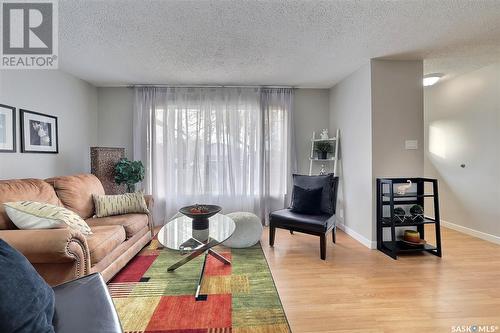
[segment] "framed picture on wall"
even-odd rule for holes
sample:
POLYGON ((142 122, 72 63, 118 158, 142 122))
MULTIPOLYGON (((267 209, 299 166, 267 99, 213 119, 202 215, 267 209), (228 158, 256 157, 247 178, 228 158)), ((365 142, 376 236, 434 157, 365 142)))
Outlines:
POLYGON ((22 109, 20 109, 21 137, 21 151, 24 153, 58 153, 58 126, 57 117, 22 109))
POLYGON ((0 152, 16 152, 16 111, 15 107, 7 106, 9 105, 0 104, 0 152))

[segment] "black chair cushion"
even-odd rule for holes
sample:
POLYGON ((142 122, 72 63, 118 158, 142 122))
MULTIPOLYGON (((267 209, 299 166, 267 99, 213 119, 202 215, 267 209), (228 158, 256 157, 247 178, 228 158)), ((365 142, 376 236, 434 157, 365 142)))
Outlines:
POLYGON ((54 294, 52 289, 41 277, 26 258, 20 253, 9 245, 4 241, 0 239, 0 332, 16 332, 20 333, 25 332, 34 332, 45 333, 54 332, 54 328, 52 322, 54 315, 54 294))
MULTIPOLYGON (((321 199, 321 210, 323 213, 331 215, 335 213, 336 198, 338 177, 334 177, 333 173, 326 175, 319 175, 313 176, 293 174, 293 185, 308 189, 318 188, 322 187, 323 189, 321 199)), ((292 192, 292 203, 294 199, 292 192)))
POLYGON ((315 215, 321 215, 321 199, 322 195, 323 187, 309 189, 300 187, 295 185, 293 188, 292 197, 293 201, 292 202, 291 210, 296 213, 308 214, 315 215))
POLYGON ((118 316, 106 285, 102 277, 98 272, 75 280, 70 281, 54 287, 56 304, 55 309, 54 325, 57 333, 122 333, 122 328, 118 316))
POLYGON ((325 232, 335 225, 335 215, 324 214, 318 215, 312 215, 296 213, 289 209, 284 209, 275 211, 270 214, 270 227, 277 227, 294 228, 298 231, 302 230, 305 231, 317 233, 323 233, 325 232))

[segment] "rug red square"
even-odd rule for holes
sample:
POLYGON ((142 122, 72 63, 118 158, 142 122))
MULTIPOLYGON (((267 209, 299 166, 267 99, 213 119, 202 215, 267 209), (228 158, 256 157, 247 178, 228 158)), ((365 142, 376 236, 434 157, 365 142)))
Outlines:
MULTIPOLYGON (((231 275, 231 269, 232 265, 227 265, 223 263, 214 257, 210 255, 207 257, 207 261, 205 269, 205 275, 207 276, 230 275, 231 275)), ((230 261, 232 260, 231 253, 229 252, 225 252, 221 253, 218 254, 220 254, 225 258, 230 261)))
MULTIPOLYGON (((206 328, 199 328, 201 329, 197 329, 191 330, 193 329, 185 330, 170 330, 152 331, 146 331, 143 333, 211 333, 214 331, 211 331, 206 328)), ((217 331, 217 333, 227 333, 223 331, 222 331, 217 331)), ((142 333, 140 332, 129 332, 131 333, 142 333)), ((227 331, 227 332, 228 333, 232 332, 231 331, 227 331)), ((124 332, 127 333, 129 333, 128 332, 124 332)))
POLYGON ((206 301, 196 301, 192 295, 180 296, 162 296, 160 301, 156 308, 146 329, 146 332, 157 333, 162 331, 175 332, 175 330, 182 332, 189 329, 194 330, 214 328, 230 328, 232 325, 232 299, 230 294, 218 295, 214 294, 209 296, 206 301))
POLYGON ((137 256, 132 259, 129 264, 114 277, 111 282, 113 283, 132 282, 139 282, 145 273, 156 259, 159 255, 145 255, 141 256, 137 256))

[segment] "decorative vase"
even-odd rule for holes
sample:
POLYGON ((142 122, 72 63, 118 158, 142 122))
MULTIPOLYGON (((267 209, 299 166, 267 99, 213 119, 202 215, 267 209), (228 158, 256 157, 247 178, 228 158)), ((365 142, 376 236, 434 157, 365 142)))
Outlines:
POLYGON ((91 163, 91 173, 95 175, 101 182, 106 194, 122 194, 126 192, 126 186, 116 184, 114 177, 115 177, 115 166, 125 155, 125 148, 90 147, 91 163))
POLYGON ((329 152, 324 151, 320 151, 319 154, 319 158, 322 159, 327 159, 328 153, 329 152))
POLYGON ((127 193, 134 193, 135 191, 135 184, 127 184, 127 193))
POLYGON ((321 133, 320 134, 320 139, 325 140, 329 139, 328 130, 329 129, 323 129, 321 133))
POLYGON ((209 219, 205 217, 198 217, 192 219, 192 229, 195 230, 208 230, 209 226, 209 219))
POLYGON ((209 218, 221 211, 222 207, 215 205, 208 205, 202 204, 204 205, 195 204, 197 205, 193 205, 180 208, 179 211, 182 214, 192 219, 192 228, 195 230, 203 230, 208 229, 209 225, 209 218), (198 209, 202 209, 204 212, 192 212, 193 208, 198 209))
POLYGON ((319 172, 319 175, 326 175, 327 173, 325 167, 324 163, 323 165, 322 163, 321 168, 319 172))
POLYGON ((200 229, 202 228, 195 228, 195 224, 193 219, 193 225, 192 236, 197 240, 203 243, 208 243, 209 239, 208 219, 207 218, 206 228, 200 229))

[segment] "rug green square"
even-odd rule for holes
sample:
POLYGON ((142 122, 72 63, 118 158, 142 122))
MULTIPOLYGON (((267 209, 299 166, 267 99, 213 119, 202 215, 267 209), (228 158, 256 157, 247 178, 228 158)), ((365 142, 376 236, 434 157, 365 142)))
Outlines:
POLYGON ((180 252, 163 248, 155 238, 151 244, 140 252, 108 285, 125 332, 189 332, 194 330, 207 333, 216 330, 223 332, 254 333, 289 333, 290 329, 270 270, 260 244, 244 249, 231 249, 219 246, 217 250, 231 258, 231 266, 225 265, 215 260, 207 260, 207 273, 204 277, 201 292, 208 295, 208 300, 195 302, 194 294, 203 262, 203 255, 172 272, 167 272, 167 268, 182 258, 180 252), (198 315, 181 309, 168 310, 168 303, 177 301, 187 309, 197 308, 198 315), (220 306, 220 311, 215 308, 216 315, 205 317, 203 323, 197 319, 200 313, 214 311, 213 307, 220 306), (228 304, 212 304, 210 297, 227 300, 228 304), (220 318, 228 318, 222 328, 220 318), (185 323, 179 328, 176 323, 185 323), (174 312, 177 318, 173 319, 174 312))

